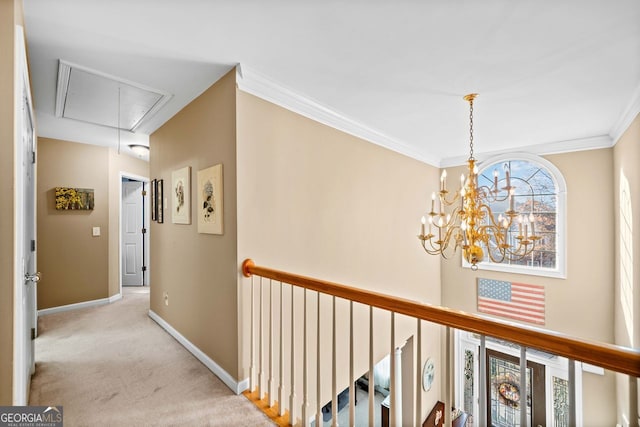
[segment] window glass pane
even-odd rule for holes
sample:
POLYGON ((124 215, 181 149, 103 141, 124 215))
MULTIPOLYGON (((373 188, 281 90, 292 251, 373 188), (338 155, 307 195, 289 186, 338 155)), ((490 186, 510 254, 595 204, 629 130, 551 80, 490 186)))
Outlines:
POLYGON ((465 350, 465 357, 464 380, 464 401, 463 410, 467 413, 473 415, 474 401, 474 353, 469 350, 465 350))
POLYGON ((553 427, 569 427, 569 414, 568 381, 553 376, 553 427))

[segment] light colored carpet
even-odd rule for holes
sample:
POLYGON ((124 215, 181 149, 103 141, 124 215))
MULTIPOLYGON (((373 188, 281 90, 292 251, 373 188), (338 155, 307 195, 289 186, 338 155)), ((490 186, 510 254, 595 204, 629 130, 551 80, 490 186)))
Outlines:
POLYGON ((36 371, 32 379, 30 405, 63 405, 64 426, 272 426, 271 421, 242 395, 236 395, 183 347, 148 317, 149 301, 148 289, 132 288, 125 291, 123 299, 110 305, 42 316, 39 323, 39 336, 36 340, 36 371))

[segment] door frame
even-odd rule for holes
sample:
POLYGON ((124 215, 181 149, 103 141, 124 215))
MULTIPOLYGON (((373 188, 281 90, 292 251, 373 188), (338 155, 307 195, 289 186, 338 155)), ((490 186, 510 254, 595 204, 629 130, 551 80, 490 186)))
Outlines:
POLYGON ((122 271, 122 225, 123 219, 122 210, 123 206, 122 201, 123 196, 122 191, 122 180, 125 178, 143 182, 145 191, 147 191, 147 195, 144 199, 143 205, 144 207, 143 227, 146 228, 146 233, 143 237, 143 246, 146 250, 144 251, 143 264, 147 267, 146 274, 143 274, 143 284, 150 285, 150 244, 150 209, 149 190, 150 178, 122 171, 120 171, 119 178, 118 193, 119 191, 118 204, 118 273, 119 293, 123 296, 122 271))
MULTIPOLYGON (((23 311, 23 300, 25 293, 31 291, 25 284, 25 268, 23 254, 26 249, 24 243, 26 224, 24 206, 25 202, 24 187, 25 179, 23 135, 24 126, 22 110, 23 106, 23 96, 26 100, 31 118, 33 150, 35 154, 36 128, 28 72, 24 31, 23 26, 15 25, 15 42, 14 107, 14 207, 14 265, 13 338, 13 405, 27 405, 30 386, 30 377, 34 370, 33 341, 31 341, 31 351, 27 350, 24 336, 30 336, 31 323, 38 320, 36 306, 32 307, 33 317, 27 322, 24 316, 30 314, 23 311)), ((33 206, 34 212, 33 219, 34 237, 36 232, 36 213, 37 199, 36 184, 37 174, 34 166, 33 177, 33 206)), ((35 297, 29 301, 37 305, 35 297)), ((32 292, 35 293, 35 284, 32 292)))

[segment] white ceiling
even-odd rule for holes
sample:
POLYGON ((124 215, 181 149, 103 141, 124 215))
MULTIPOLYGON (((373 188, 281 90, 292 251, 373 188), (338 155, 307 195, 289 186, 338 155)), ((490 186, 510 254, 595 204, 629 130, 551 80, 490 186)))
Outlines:
POLYGON ((240 88, 257 87, 251 75, 270 85, 270 90, 300 97, 347 125, 344 129, 434 165, 454 164, 468 156, 468 106, 461 96, 471 92, 480 93, 475 102, 474 139, 476 154, 521 150, 551 152, 612 145, 640 109, 640 1, 636 0, 483 0, 316 1, 308 0, 182 0, 24 0, 25 22, 38 130, 41 136, 105 145, 116 144, 115 130, 55 117, 55 98, 59 58, 174 95, 164 107, 134 133, 123 135, 124 140, 147 143, 147 136, 238 63, 248 71, 240 88))

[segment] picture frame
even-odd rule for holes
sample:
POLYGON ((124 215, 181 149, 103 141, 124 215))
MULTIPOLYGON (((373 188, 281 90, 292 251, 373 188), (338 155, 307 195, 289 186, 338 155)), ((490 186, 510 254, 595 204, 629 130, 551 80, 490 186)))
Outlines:
POLYGON ((164 215, 163 192, 163 179, 158 179, 156 183, 156 206, 157 214, 156 219, 158 223, 164 223, 164 215))
POLYGON ((187 166, 180 169, 174 170, 172 173, 171 196, 172 202, 171 206, 172 216, 172 223, 177 224, 191 224, 191 167, 187 166))
POLYGON ((150 183, 149 196, 150 194, 150 204, 151 220, 156 222, 157 218, 157 210, 156 189, 157 183, 156 179, 152 179, 150 183))
POLYGON ((222 164, 218 164, 197 172, 197 221, 198 233, 223 235, 223 173, 222 164))
POLYGON ((95 205, 94 189, 86 188, 58 187, 55 187, 55 210, 93 210, 95 205))

